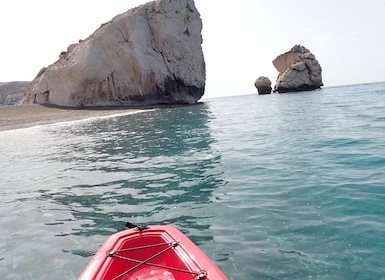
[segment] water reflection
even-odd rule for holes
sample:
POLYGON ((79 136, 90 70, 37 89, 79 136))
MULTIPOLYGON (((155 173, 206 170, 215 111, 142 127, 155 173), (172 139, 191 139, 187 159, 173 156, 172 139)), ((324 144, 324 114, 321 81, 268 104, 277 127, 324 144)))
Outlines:
POLYGON ((15 279, 75 279, 108 235, 123 229, 126 221, 145 224, 172 224, 178 227, 203 249, 214 252, 215 233, 212 227, 218 220, 219 210, 215 191, 224 184, 221 163, 221 155, 216 149, 216 139, 212 137, 209 125, 213 117, 209 108, 204 103, 193 106, 165 109, 137 114, 70 124, 59 124, 2 134, 0 138, 3 155, 0 159, 0 166, 3 172, 0 187, 1 196, 0 211, 2 218, 0 222, 1 234, 0 241, 0 278, 15 279))
POLYGON ((204 103, 193 106, 163 109, 134 115, 101 120, 97 122, 69 127, 64 130, 52 130, 48 132, 60 141, 67 139, 60 147, 60 152, 51 155, 48 160, 53 162, 58 161, 66 163, 66 169, 62 171, 63 180, 68 183, 55 192, 44 193, 57 204, 68 207, 74 220, 80 222, 79 226, 72 229, 68 234, 81 236, 108 235, 124 228, 125 221, 150 224, 173 224, 179 227, 197 243, 214 239, 208 230, 213 216, 209 212, 207 206, 213 203, 212 194, 217 187, 223 184, 218 166, 221 159, 220 154, 212 149, 213 139, 210 134, 208 123, 211 117, 209 109, 204 103))

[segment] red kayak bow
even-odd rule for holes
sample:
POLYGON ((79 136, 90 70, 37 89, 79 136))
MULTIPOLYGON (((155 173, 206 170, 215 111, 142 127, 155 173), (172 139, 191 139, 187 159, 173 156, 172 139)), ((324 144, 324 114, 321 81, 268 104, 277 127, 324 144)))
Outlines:
POLYGON ((148 227, 138 227, 119 232, 109 237, 93 257, 77 280, 168 280, 217 280, 228 279, 223 273, 205 253, 194 244, 191 240, 175 227, 169 226, 156 225, 148 227))

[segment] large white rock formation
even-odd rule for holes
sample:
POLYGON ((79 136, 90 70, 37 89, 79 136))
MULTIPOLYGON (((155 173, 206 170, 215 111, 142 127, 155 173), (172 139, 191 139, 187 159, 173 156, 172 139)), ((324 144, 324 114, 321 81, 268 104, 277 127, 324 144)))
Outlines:
POLYGON ((52 104, 71 107, 84 106, 129 105, 137 106, 159 104, 194 104, 203 96, 205 85, 205 63, 201 46, 202 42, 202 20, 193 0, 157 0, 140 6, 117 16, 109 22, 104 24, 85 40, 69 46, 66 52, 62 52, 58 61, 47 67, 43 68, 27 89, 21 103, 52 104))
POLYGON ((300 45, 295 45, 290 51, 280 55, 277 58, 273 60, 273 64, 279 73, 274 89, 275 92, 288 92, 310 90, 320 89, 323 85, 322 80, 322 69, 315 57, 308 49, 300 45))

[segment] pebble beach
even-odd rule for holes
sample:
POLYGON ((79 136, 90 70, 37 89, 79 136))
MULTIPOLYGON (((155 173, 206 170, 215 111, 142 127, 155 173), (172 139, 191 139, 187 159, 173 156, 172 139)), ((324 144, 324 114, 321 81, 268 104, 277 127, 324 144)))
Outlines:
POLYGON ((91 118, 100 117, 118 114, 128 114, 137 112, 139 109, 119 107, 110 107, 106 108, 96 107, 80 109, 74 108, 49 107, 36 104, 29 105, 20 105, 0 106, 0 131, 4 131, 9 130, 25 128, 36 126, 68 121, 73 121, 91 118))

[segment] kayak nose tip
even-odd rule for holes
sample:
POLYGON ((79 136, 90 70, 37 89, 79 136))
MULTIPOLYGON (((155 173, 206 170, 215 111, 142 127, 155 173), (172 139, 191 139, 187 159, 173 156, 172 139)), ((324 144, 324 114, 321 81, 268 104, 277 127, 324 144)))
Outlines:
POLYGON ((171 244, 172 247, 176 247, 180 242, 180 240, 174 240, 171 244))

